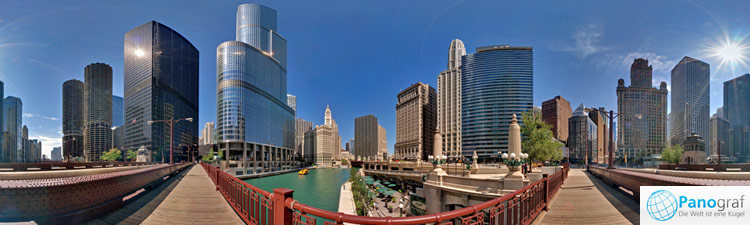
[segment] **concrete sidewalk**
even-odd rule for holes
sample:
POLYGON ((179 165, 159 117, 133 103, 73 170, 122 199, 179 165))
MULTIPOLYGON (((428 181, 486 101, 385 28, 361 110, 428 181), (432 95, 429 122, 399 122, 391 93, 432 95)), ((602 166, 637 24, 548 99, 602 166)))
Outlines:
POLYGON ((351 189, 351 182, 347 181, 346 183, 342 184, 340 194, 340 196, 338 208, 338 212, 341 212, 352 215, 357 215, 356 212, 356 208, 351 189))

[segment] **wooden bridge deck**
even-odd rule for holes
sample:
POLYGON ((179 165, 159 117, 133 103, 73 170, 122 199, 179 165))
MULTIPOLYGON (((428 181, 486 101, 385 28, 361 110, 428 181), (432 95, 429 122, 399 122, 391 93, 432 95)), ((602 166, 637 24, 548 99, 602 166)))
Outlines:
POLYGON ((85 223, 89 225, 110 224, 120 224, 124 225, 135 224, 168 224, 172 225, 181 224, 245 224, 219 193, 205 171, 201 166, 194 166, 169 179, 156 188, 145 193, 141 196, 126 204, 120 209, 101 217, 85 223))
POLYGON ((568 177, 556 197, 551 203, 548 211, 537 220, 536 224, 574 224, 578 225, 591 224, 639 224, 639 203, 628 196, 620 190, 607 185, 599 179, 585 172, 581 169, 571 169, 568 177))
POLYGON ((169 194, 164 200, 143 222, 143 224, 245 224, 231 207, 216 190, 214 185, 201 166, 193 166, 186 175, 169 194))

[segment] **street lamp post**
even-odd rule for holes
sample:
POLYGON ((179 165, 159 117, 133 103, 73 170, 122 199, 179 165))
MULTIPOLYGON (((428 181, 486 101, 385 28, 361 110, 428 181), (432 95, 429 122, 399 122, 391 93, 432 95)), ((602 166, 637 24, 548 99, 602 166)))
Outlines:
POLYGON ((71 160, 70 153, 73 149, 72 150, 72 146, 70 146, 70 142, 73 141, 75 144, 75 137, 72 137, 72 140, 68 140, 64 142, 66 142, 65 145, 68 149, 67 153, 66 151, 66 157, 69 164, 71 160))
MULTIPOLYGON (((173 127, 177 122, 185 120, 191 122, 193 121, 193 118, 182 118, 178 119, 158 120, 152 120, 147 122, 150 126, 154 123, 162 122, 168 124, 170 127, 170 163, 174 163, 173 160, 173 127)), ((162 157, 162 162, 164 159, 164 157, 162 157)))
POLYGON ((602 111, 609 117, 609 152, 608 166, 608 169, 613 169, 615 168, 613 162, 614 155, 613 152, 613 120, 619 116, 622 115, 632 115, 636 117, 637 119, 641 119, 643 115, 639 114, 632 114, 620 113, 616 113, 612 110, 610 110, 608 114, 606 111, 602 111))
POLYGON ((717 172, 720 171, 721 157, 721 145, 725 144, 724 143, 724 141, 718 141, 717 152, 718 157, 717 168, 716 167, 717 172))

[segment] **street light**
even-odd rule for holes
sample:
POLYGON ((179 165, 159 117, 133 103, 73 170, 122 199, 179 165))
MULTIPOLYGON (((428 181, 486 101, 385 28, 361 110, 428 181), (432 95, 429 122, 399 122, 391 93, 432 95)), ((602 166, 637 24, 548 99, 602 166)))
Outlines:
POLYGON ((66 153, 67 156, 66 157, 69 164, 71 160, 70 153, 73 149, 72 146, 69 146, 70 142, 71 141, 73 141, 75 145, 75 135, 74 137, 73 135, 72 140, 67 140, 65 142, 65 146, 67 146, 68 151, 66 153))
POLYGON ((720 171, 721 157, 721 147, 724 143, 724 141, 718 141, 717 150, 718 159, 716 171, 720 171))
POLYGON ((610 110, 608 114, 606 111, 600 111, 602 112, 609 117, 609 153, 608 165, 608 169, 614 169, 613 160, 614 157, 613 152, 613 120, 616 118, 621 115, 628 115, 633 116, 637 119, 642 119, 642 114, 636 114, 620 113, 616 113, 612 110, 610 110))
MULTIPOLYGON (((148 126, 149 125, 153 125, 151 124, 161 122, 169 124, 170 128, 170 163, 174 163, 173 160, 173 130, 174 124, 178 123, 177 122, 185 120, 185 121, 192 122, 194 118, 182 118, 178 119, 160 120, 155 120, 147 121, 148 126)), ((164 160, 162 156, 162 161, 164 160)))

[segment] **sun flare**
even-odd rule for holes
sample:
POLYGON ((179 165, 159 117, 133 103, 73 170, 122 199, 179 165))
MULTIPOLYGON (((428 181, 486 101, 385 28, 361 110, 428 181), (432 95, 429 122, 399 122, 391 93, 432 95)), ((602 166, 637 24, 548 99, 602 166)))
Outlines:
POLYGON ((750 48, 747 44, 743 43, 742 40, 733 41, 727 38, 719 44, 714 46, 710 49, 710 57, 717 58, 721 61, 717 69, 720 69, 726 66, 730 67, 733 72, 735 68, 741 65, 747 67, 748 55, 750 48))

